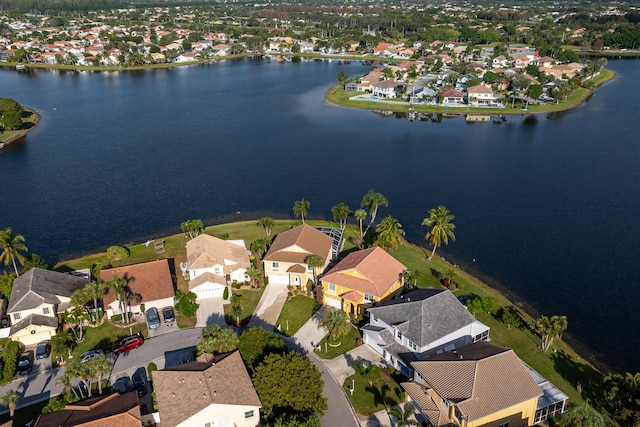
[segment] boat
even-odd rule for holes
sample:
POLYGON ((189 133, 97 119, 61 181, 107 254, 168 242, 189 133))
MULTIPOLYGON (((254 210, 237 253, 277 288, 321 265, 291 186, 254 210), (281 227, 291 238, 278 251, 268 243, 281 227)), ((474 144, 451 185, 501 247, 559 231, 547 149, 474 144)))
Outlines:
POLYGON ((25 65, 20 63, 15 66, 16 70, 25 70, 25 65))

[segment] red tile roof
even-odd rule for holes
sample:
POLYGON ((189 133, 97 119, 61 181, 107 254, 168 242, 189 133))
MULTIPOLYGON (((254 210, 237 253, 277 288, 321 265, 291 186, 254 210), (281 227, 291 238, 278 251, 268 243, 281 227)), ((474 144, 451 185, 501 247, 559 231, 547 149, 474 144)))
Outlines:
MULTIPOLYGON (((169 267, 168 260, 165 259, 156 261, 101 270, 100 275, 102 282, 112 281, 115 277, 127 280, 131 292, 142 296, 139 304, 156 300, 173 297, 175 293, 172 279, 169 267)), ((110 289, 103 298, 105 306, 110 304, 116 300, 116 294, 110 289)))

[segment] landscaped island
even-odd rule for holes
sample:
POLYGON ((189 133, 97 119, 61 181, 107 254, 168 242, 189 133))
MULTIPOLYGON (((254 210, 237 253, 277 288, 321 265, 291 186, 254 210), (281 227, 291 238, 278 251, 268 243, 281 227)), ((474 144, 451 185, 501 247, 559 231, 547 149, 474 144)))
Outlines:
POLYGON ((30 132, 35 129, 41 117, 33 110, 22 106, 13 99, 5 98, 0 98, 0 148, 1 148, 25 136, 30 132))

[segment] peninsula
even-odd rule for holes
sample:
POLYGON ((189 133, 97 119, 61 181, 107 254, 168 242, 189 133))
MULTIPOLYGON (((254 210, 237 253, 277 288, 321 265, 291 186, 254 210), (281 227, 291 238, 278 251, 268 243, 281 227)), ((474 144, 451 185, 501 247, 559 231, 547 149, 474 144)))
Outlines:
POLYGON ((22 138, 37 127, 40 119, 39 115, 35 110, 22 106, 13 99, 4 98, 0 98, 0 149, 22 138))

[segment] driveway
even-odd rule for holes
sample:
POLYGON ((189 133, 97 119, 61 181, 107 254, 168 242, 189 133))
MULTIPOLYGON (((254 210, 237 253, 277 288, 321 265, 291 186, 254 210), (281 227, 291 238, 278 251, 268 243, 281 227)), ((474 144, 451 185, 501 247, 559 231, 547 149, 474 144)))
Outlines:
POLYGON ((327 334, 327 330, 320 325, 321 319, 326 312, 331 310, 330 307, 323 305, 298 331, 294 336, 297 341, 308 351, 313 352, 314 348, 327 334))
POLYGON ((206 299, 201 299, 196 302, 200 305, 197 311, 197 320, 196 327, 203 327, 215 325, 226 326, 226 323, 224 319, 224 311, 223 307, 224 301, 222 298, 210 298, 206 299))
POLYGON ((288 291, 286 285, 274 284, 266 285, 266 288, 260 300, 248 325, 248 327, 257 326, 262 326, 266 331, 271 331, 275 325, 286 300, 288 291))
POLYGON ((325 363, 337 379, 340 384, 344 383, 345 379, 355 373, 353 366, 355 362, 367 365, 374 364, 380 360, 381 356, 365 343, 348 352, 331 360, 325 361, 325 363))

